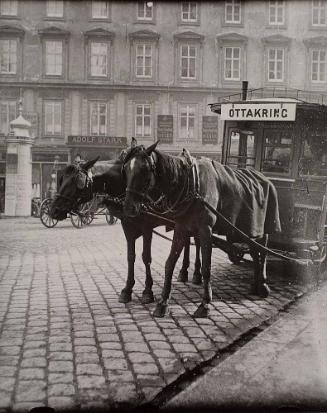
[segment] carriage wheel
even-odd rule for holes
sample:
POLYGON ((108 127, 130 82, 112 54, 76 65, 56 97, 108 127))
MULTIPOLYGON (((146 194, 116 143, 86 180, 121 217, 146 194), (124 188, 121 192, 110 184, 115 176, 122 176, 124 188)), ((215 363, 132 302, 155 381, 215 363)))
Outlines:
POLYGON ((84 217, 81 215, 77 213, 71 213, 70 220, 71 218, 72 225, 76 228, 80 229, 81 228, 85 225, 84 217))
POLYGON ((106 220, 108 224, 108 225, 112 225, 116 223, 117 222, 117 218, 112 215, 108 209, 107 209, 105 214, 106 220))
POLYGON ((53 228, 58 222, 58 220, 54 219, 50 216, 50 210, 52 202, 52 199, 48 198, 47 198, 41 203, 40 210, 40 219, 43 225, 48 228, 53 228))
POLYGON ((84 225, 90 225, 92 222, 94 218, 94 214, 90 213, 87 214, 82 217, 82 218, 84 225))

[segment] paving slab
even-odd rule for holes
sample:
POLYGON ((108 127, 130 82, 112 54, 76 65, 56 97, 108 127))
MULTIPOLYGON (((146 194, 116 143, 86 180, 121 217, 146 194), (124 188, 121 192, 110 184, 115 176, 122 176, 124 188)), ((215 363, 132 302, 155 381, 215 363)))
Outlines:
MULTIPOLYGON (((193 319, 192 314, 201 300, 202 288, 191 283, 178 283, 174 277, 170 316, 163 319, 155 319, 152 315, 155 304, 143 305, 141 300, 145 277, 145 272, 141 257, 142 241, 137 241, 135 271, 136 282, 132 302, 125 305, 118 302, 118 295, 123 287, 127 272, 126 244, 120 224, 108 226, 103 217, 99 217, 90 226, 82 229, 75 229, 69 221, 60 222, 55 228, 47 229, 36 218, 0 219, 0 393, 1 407, 27 411, 32 405, 65 408, 99 406, 125 405, 135 406, 150 402, 169 385, 216 355, 249 331, 275 316, 290 303, 307 291, 308 287, 291 281, 275 273, 270 274, 271 295, 265 300, 249 294, 253 268, 249 262, 238 266, 230 263, 223 252, 214 249, 212 263, 213 302, 209 319, 193 319)), ((152 254, 152 267, 155 295, 159 297, 163 284, 164 265, 171 243, 154 236, 152 254)), ((181 259, 176 268, 176 276, 181 266, 181 259)), ((190 257, 194 262, 193 248, 190 257)), ((193 273, 193 264, 188 274, 193 273)), ((275 345, 272 338, 270 346, 275 345)))

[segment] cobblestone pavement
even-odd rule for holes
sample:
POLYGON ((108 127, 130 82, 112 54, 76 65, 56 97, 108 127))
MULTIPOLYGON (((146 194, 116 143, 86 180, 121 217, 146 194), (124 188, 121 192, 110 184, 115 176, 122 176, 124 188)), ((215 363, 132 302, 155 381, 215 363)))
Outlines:
MULTIPOLYGON (((137 243, 136 283, 132 302, 126 305, 118 303, 118 295, 123 286, 127 271, 125 240, 120 225, 108 226, 102 216, 88 227, 80 230, 73 228, 69 221, 62 222, 52 229, 44 228, 38 219, 0 219, 0 317, 1 321, 0 340, 0 408, 12 408, 16 410, 27 410, 33 407, 47 405, 55 408, 88 407, 115 405, 122 403, 137 405, 151 400, 167 385, 202 362, 209 359, 243 334, 272 316, 305 290, 304 286, 292 284, 273 275, 271 281, 272 293, 268 299, 258 299, 248 293, 253 268, 248 264, 238 266, 230 264, 223 252, 213 251, 213 302, 209 319, 193 319, 191 316, 201 299, 202 287, 174 282, 171 304, 171 316, 163 319, 152 318, 154 304, 142 305, 140 299, 144 284, 144 270, 141 258, 141 241, 137 243)), ((163 282, 164 263, 171 244, 155 236, 153 243, 153 259, 154 293, 159 296, 163 282)))

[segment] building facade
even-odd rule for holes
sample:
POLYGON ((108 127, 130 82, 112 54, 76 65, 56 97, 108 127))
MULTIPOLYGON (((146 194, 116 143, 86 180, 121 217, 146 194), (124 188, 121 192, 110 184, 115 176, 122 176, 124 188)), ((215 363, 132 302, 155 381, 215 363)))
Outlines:
MULTIPOLYGON (((243 80, 248 80, 250 88, 274 87, 278 89, 293 88, 324 94, 327 90, 327 4, 326 0, 290 1, 253 1, 231 0, 215 2, 106 1, 26 0, 0 0, 0 199, 4 197, 6 170, 6 137, 9 132, 9 124, 17 115, 19 100, 23 101, 23 116, 31 122, 34 141, 32 149, 32 176, 34 196, 45 197, 49 191, 54 163, 59 167, 74 159, 78 153, 84 160, 100 155, 103 160, 116 157, 134 135, 140 143, 147 145, 160 138, 160 149, 178 154, 185 146, 194 154, 220 158, 223 132, 223 126, 217 115, 212 114, 208 105, 224 95, 239 93, 243 80)), ((4 206, 2 200, 0 207, 3 212, 4 206)))

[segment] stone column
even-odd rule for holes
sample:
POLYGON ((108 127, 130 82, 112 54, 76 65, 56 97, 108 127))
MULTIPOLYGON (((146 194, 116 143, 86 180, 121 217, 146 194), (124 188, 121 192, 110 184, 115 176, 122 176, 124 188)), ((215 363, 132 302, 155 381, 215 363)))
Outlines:
POLYGON ((31 123, 24 119, 22 115, 22 107, 20 102, 18 118, 10 122, 11 130, 6 140, 7 146, 6 175, 5 210, 5 216, 31 216, 32 181, 32 168, 31 149, 33 142, 30 133, 31 123))

